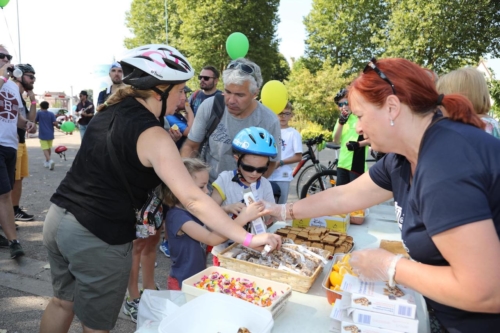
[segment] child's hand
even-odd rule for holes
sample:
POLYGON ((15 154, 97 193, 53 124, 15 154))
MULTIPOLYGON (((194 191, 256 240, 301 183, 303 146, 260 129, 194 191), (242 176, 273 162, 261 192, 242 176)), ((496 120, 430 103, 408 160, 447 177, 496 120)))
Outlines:
POLYGON ((238 217, 238 219, 248 222, 248 221, 252 221, 257 218, 263 215, 263 212, 265 207, 264 202, 260 201, 258 202, 254 202, 252 203, 248 206, 243 209, 238 217))
POLYGON ((238 202, 240 203, 229 204, 231 205, 222 206, 222 208, 226 213, 230 214, 239 215, 246 206, 244 203, 238 202))

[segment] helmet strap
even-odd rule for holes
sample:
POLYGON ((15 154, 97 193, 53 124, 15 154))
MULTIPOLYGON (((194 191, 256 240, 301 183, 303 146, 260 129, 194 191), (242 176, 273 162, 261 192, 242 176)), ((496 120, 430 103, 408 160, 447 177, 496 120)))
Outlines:
POLYGON ((161 113, 159 119, 161 126, 164 127, 164 125, 165 119, 164 119, 166 112, 166 102, 168 98, 169 94, 169 92, 173 89, 174 85, 170 85, 166 90, 162 92, 161 90, 156 87, 150 88, 154 91, 160 95, 162 102, 162 106, 161 113))

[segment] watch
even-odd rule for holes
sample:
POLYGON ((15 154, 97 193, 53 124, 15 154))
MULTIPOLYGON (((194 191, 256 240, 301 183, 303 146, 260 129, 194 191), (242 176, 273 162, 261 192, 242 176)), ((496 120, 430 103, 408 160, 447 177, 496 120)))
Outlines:
POLYGON ((280 160, 279 165, 280 167, 284 165, 284 161, 282 160, 280 160))
POLYGON ((396 283, 395 279, 396 267, 397 262, 403 257, 401 254, 399 254, 394 257, 393 258, 389 267, 388 272, 389 279, 389 283, 388 283, 391 288, 395 287, 396 283))

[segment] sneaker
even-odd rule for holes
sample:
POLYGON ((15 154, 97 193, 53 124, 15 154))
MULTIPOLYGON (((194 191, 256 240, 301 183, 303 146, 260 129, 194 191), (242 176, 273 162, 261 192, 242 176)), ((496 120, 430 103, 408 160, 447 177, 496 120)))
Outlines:
POLYGON ((47 161, 44 162, 44 167, 47 168, 49 168, 49 162, 47 161))
POLYGON ((168 245, 168 241, 165 240, 164 242, 163 240, 159 248, 162 253, 167 257, 170 258, 170 253, 168 245))
POLYGON ((10 246, 9 244, 11 258, 14 259, 20 256, 26 255, 25 254, 19 241, 15 240, 13 240, 12 242, 11 240, 10 246))
POLYGON ((55 164, 53 160, 50 160, 49 163, 49 170, 54 170, 54 166, 55 164))
POLYGON ((18 221, 31 221, 34 219, 34 215, 27 214, 26 212, 19 209, 15 213, 15 220, 18 221))
POLYGON ((7 247, 9 246, 9 242, 8 242, 7 238, 6 238, 2 235, 0 235, 0 247, 7 247))
POLYGON ((131 301, 130 302, 128 297, 127 296, 123 309, 123 313, 129 316, 134 323, 137 323, 137 318, 138 308, 140 300, 140 298, 135 299, 131 301))

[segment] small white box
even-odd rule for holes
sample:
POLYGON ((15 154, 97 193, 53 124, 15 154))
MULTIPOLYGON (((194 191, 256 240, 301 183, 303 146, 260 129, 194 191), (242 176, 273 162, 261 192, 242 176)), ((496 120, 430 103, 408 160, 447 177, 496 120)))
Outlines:
POLYGON ((227 269, 221 267, 211 266, 199 273, 192 276, 182 282, 182 292, 184 292, 188 301, 195 297, 212 292, 195 287, 194 284, 200 281, 203 276, 209 276, 215 272, 222 274, 227 274, 231 278, 247 279, 255 283, 259 287, 263 289, 270 287, 277 293, 278 297, 273 301, 271 306, 265 307, 261 307, 248 302, 246 302, 252 306, 257 307, 270 311, 274 319, 283 311, 292 293, 292 288, 287 284, 253 276, 227 269))
POLYGON ((270 333, 274 325, 274 322, 270 312, 262 308, 255 306, 248 302, 226 295, 218 293, 207 293, 196 298, 182 306, 168 317, 162 320, 158 329, 158 333, 168 333, 175 332, 190 333, 209 332, 232 333, 237 332, 239 328, 244 327, 253 333, 270 333))
POLYGON ((384 282, 363 282, 354 276, 346 274, 342 282, 341 289, 351 294, 351 298, 350 307, 390 315, 414 319, 416 316, 417 307, 413 290, 399 285, 392 289, 384 282))
POLYGON ((355 324, 351 322, 347 321, 342 321, 341 324, 341 328, 340 332, 343 333, 353 333, 357 332, 364 333, 400 333, 403 331, 397 331, 368 326, 365 325, 355 324))

